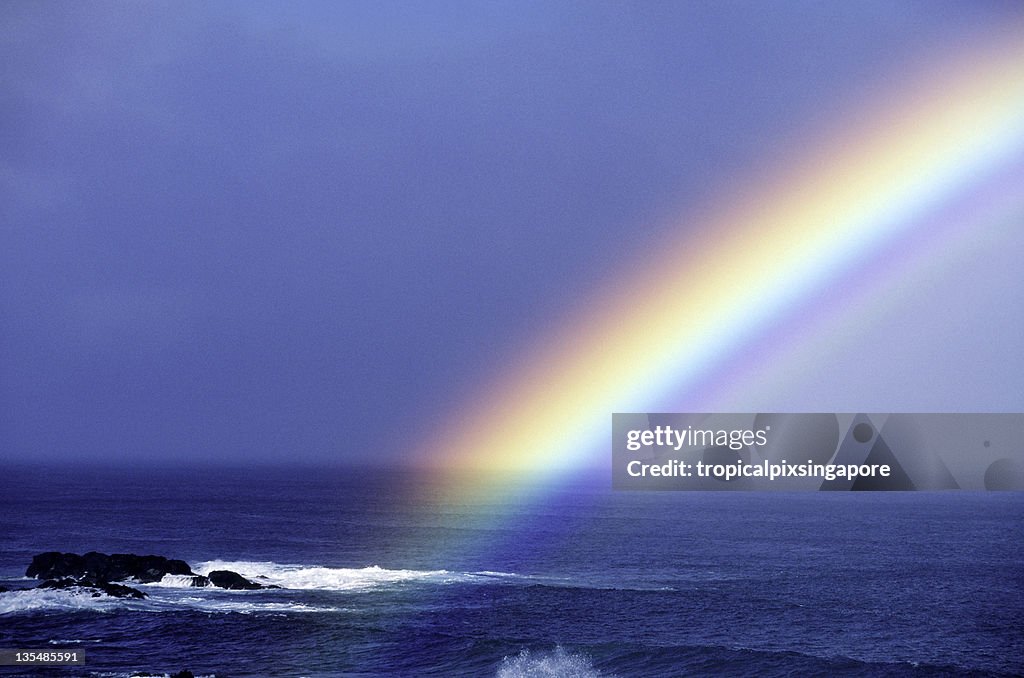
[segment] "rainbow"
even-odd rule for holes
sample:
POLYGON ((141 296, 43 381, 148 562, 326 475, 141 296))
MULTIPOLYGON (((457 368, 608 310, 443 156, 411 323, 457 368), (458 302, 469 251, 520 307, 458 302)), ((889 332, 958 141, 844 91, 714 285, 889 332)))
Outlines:
POLYGON ((423 446, 421 458, 462 498, 496 492, 512 477, 528 479, 540 486, 573 470, 608 464, 611 412, 705 410, 698 395, 741 377, 749 355, 792 339, 790 327, 807 327, 815 314, 868 293, 880 276, 911 275, 916 268, 934 266, 939 253, 978 236, 998 237, 1010 214, 1022 215, 1024 200, 1024 26, 1015 26, 981 46, 931 65, 929 72, 869 92, 865 105, 794 157, 785 158, 702 209, 678 219, 680 236, 633 262, 605 288, 582 302, 578 312, 520 356, 509 359, 510 368, 480 392, 473 394, 423 446))

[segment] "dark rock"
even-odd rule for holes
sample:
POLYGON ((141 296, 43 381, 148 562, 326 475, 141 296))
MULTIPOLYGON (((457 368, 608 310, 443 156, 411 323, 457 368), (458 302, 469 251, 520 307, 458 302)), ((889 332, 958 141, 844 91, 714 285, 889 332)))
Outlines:
POLYGON ((48 552, 35 555, 26 571, 26 576, 37 578, 49 578, 70 576, 84 571, 84 562, 81 556, 69 553, 65 554, 57 552, 48 552))
POLYGON ((266 588, 263 585, 249 580, 234 572, 223 570, 211 571, 208 576, 210 582, 214 585, 223 588, 235 590, 253 590, 266 588))
POLYGON ((171 674, 170 678, 195 678, 193 672, 186 670, 171 674))
POLYGON ((56 579, 70 577, 85 582, 98 584, 102 582, 121 581, 131 579, 141 583, 149 583, 159 581, 165 574, 184 575, 194 575, 188 564, 181 560, 168 559, 161 556, 142 556, 131 554, 115 554, 111 555, 95 552, 91 552, 81 555, 70 553, 48 552, 34 556, 25 576, 43 579, 56 579))
POLYGON ((146 594, 132 587, 105 582, 89 583, 84 583, 72 578, 50 579, 43 582, 36 588, 47 589, 78 589, 91 592, 94 597, 99 597, 102 593, 113 597, 142 599, 146 598, 146 594))
POLYGON ((158 582, 166 574, 191 576, 190 585, 194 587, 214 586, 234 590, 255 590, 267 588, 281 588, 273 585, 267 586, 249 580, 237 573, 225 570, 213 571, 207 576, 194 574, 186 562, 153 555, 116 554, 110 555, 92 551, 83 555, 71 553, 47 552, 35 555, 26 571, 26 576, 47 580, 39 587, 44 588, 62 588, 79 587, 92 590, 97 597, 103 593, 117 597, 144 598, 145 594, 131 587, 112 583, 119 581, 133 580, 140 583, 158 582))
POLYGON ((137 589, 128 586, 110 583, 98 583, 97 587, 108 595, 115 597, 126 598, 144 599, 148 596, 143 592, 137 589))

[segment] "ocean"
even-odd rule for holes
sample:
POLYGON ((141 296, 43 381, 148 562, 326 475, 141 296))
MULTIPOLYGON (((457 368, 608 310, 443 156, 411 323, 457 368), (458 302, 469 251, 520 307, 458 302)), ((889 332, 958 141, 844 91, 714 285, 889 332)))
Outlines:
POLYGON ((23 576, 33 555, 45 551, 155 554, 186 560, 197 574, 226 568, 280 589, 241 591, 189 587, 170 575, 157 584, 134 585, 149 596, 144 600, 95 597, 54 590, 0 592, 0 648, 81 649, 87 663, 73 667, 0 668, 0 675, 126 677, 139 672, 161 675, 187 670, 203 676, 704 676, 1024 676, 1024 493, 942 492, 883 493, 613 492, 607 479, 502 495, 499 499, 438 504, 431 479, 404 472, 269 468, 105 469, 7 467, 0 482, 0 585, 17 588, 35 584, 23 576))

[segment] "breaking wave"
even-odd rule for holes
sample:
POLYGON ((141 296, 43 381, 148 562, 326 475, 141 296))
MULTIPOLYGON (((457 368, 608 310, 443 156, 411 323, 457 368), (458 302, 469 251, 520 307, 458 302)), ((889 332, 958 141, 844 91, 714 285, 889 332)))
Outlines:
POLYGON ((0 596, 0 615, 25 612, 42 611, 77 611, 81 610, 112 611, 125 608, 135 608, 142 609, 145 605, 145 601, 111 597, 104 594, 95 595, 88 590, 56 589, 31 589, 5 592, 0 596))
MULTIPOLYGON (((389 569, 374 565, 361 568, 342 568, 293 564, 282 564, 269 561, 236 561, 212 560, 197 563, 193 568, 194 572, 207 576, 213 570, 230 570, 266 586, 277 586, 283 589, 302 590, 344 591, 371 589, 389 585, 416 582, 432 584, 475 583, 492 583, 496 580, 513 581, 538 580, 532 576, 498 571, 456 572, 442 569, 436 570, 389 569)), ((191 587, 191 577, 179 575, 165 575, 161 581, 149 586, 172 587, 191 587)))
POLYGON ((137 587, 142 586, 164 588, 179 588, 192 587, 193 576, 189 575, 179 575, 165 574, 160 581, 145 584, 141 584, 130 582, 131 585, 137 587))
POLYGON ((589 658, 585 655, 566 652, 562 647, 558 646, 553 651, 545 653, 532 653, 524 649, 514 657, 505 657, 499 666, 496 674, 498 678, 597 678, 603 675, 594 668, 589 658))
POLYGON ((465 580, 466 576, 444 570, 394 570, 373 566, 361 568, 336 568, 253 561, 230 561, 215 560, 198 563, 193 569, 199 574, 207 575, 213 570, 229 570, 264 585, 275 585, 285 589, 312 590, 353 590, 373 588, 383 585, 414 581, 426 581, 438 583, 448 583, 465 580))
POLYGON ((168 592, 163 595, 154 592, 146 600, 111 597, 105 594, 93 595, 91 591, 67 589, 37 589, 13 591, 0 595, 0 615, 39 612, 75 612, 79 611, 112 612, 123 610, 136 610, 152 612, 175 612, 185 608, 211 612, 232 612, 244 614, 269 613, 344 612, 348 608, 288 600, 270 600, 241 595, 237 592, 206 588, 168 592))
MULTIPOLYGON (((118 598, 84 589, 32 589, 11 591, 0 595, 0 615, 39 611, 112 611, 121 609, 155 611, 179 610, 183 607, 213 612, 269 613, 316 612, 339 612, 349 608, 330 605, 342 601, 322 598, 296 600, 297 592, 363 592, 411 584, 437 586, 456 584, 569 588, 622 589, 622 582, 589 581, 487 570, 464 572, 444 570, 387 569, 375 565, 361 568, 345 568, 257 561, 210 560, 196 563, 192 569, 197 574, 207 575, 214 570, 230 570, 265 586, 275 588, 252 591, 235 591, 212 587, 194 587, 191 575, 165 575, 160 581, 142 584, 130 581, 123 583, 147 592, 145 600, 118 598)), ((554 660, 552 656, 529 658, 541 665, 554 660)), ((645 586, 626 586, 630 590, 648 590, 645 586)), ((671 590, 652 586, 650 590, 671 590)))

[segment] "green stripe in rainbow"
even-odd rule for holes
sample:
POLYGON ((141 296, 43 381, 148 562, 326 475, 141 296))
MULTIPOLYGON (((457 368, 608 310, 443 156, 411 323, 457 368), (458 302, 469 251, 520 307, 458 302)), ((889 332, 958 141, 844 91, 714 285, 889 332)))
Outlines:
POLYGON ((680 219, 682 237, 662 246, 584 304, 579 313, 509 368, 509 372, 458 412, 424 449, 424 460, 452 483, 452 492, 461 497, 490 493, 512 474, 541 483, 572 469, 606 464, 611 412, 675 410, 667 398, 687 391, 722 370, 787 316, 799 312, 825 287, 927 234, 942 205, 1019 170, 1024 156, 1024 27, 1016 26, 980 48, 937 65, 931 76, 903 82, 872 95, 870 104, 798 158, 705 209, 680 219))

